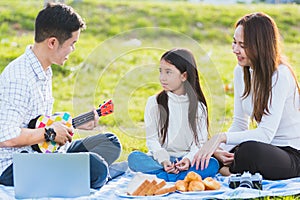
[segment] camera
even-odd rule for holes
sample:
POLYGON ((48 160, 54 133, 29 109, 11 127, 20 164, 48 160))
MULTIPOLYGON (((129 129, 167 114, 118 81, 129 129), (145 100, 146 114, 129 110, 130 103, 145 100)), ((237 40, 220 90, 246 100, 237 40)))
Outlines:
POLYGON ((238 187, 242 187, 255 189, 262 190, 262 177, 259 173, 255 173, 253 176, 252 174, 248 172, 244 172, 243 174, 239 174, 231 175, 229 178, 229 187, 233 189, 238 187))

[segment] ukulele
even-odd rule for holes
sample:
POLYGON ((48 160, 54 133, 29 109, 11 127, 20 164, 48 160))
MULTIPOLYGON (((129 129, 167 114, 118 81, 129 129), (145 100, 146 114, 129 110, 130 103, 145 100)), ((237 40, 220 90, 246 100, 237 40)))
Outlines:
MULTIPOLYGON (((94 121, 94 112, 92 111, 80 115, 74 118, 72 118, 70 114, 66 112, 57 113, 51 116, 50 116, 41 115, 33 119, 29 122, 28 128, 44 128, 48 127, 53 123, 58 121, 63 123, 64 124, 68 127, 74 126, 73 127, 75 128, 90 121, 94 121)), ((41 153, 52 153, 58 150, 58 146, 59 147, 57 143, 53 141, 48 141, 50 142, 43 141, 45 142, 33 145, 32 146, 33 150, 34 150, 41 153)), ((112 100, 111 99, 107 101, 106 101, 102 104, 100 104, 98 109, 96 109, 98 115, 101 116, 105 116, 112 113, 114 108, 112 100)), ((71 137, 75 133, 70 133, 71 137)))

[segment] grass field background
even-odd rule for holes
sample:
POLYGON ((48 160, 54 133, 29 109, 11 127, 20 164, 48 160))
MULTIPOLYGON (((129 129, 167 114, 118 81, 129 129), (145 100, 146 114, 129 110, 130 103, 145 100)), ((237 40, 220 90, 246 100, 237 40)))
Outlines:
MULTIPOLYGON (((76 50, 71 55, 64 66, 53 66, 54 73, 53 94, 55 98, 54 111, 68 111, 74 116, 87 111, 96 106, 102 101, 111 98, 115 104, 115 110, 114 114, 100 118, 100 128, 92 132, 78 131, 75 137, 81 137, 98 132, 114 132, 119 138, 123 146, 123 151, 119 160, 125 160, 132 150, 146 151, 143 117, 145 104, 148 97, 155 94, 161 90, 158 80, 158 69, 160 56, 167 50, 176 47, 184 47, 192 50, 196 58, 201 79, 201 83, 208 101, 211 126, 211 134, 227 130, 232 121, 233 111, 233 70, 236 64, 236 59, 231 49, 231 45, 235 21, 245 14, 253 12, 263 11, 274 18, 279 28, 283 43, 283 51, 296 71, 298 78, 300 77, 300 6, 291 4, 287 5, 267 5, 263 4, 239 5, 213 5, 166 1, 162 2, 142 1, 109 1, 87 0, 76 1, 66 0, 65 2, 73 7, 83 17, 87 24, 87 29, 81 33, 80 39, 76 45, 76 50)), ((33 43, 34 20, 39 10, 43 7, 44 1, 26 0, 16 0, 12 1, 0 1, 0 73, 8 63, 24 52, 26 46, 33 43)))

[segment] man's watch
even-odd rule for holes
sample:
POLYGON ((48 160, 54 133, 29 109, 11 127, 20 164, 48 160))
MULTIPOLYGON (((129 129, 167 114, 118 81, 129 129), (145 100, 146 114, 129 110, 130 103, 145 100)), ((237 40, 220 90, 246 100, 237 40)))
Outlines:
POLYGON ((45 128, 45 132, 44 137, 45 135, 45 139, 48 143, 50 141, 54 141, 56 136, 56 133, 53 128, 45 128))

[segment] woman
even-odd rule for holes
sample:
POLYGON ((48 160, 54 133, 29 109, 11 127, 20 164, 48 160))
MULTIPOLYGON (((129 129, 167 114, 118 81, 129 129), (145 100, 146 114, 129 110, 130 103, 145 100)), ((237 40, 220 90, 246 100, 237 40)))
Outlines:
POLYGON ((211 158, 211 162, 207 169, 203 170, 197 170, 190 166, 193 158, 199 147, 207 140, 208 132, 208 118, 206 101, 200 86, 196 63, 194 57, 190 51, 186 49, 173 49, 163 54, 160 61, 160 74, 159 78, 163 89, 159 94, 149 97, 145 110, 146 140, 147 146, 149 150, 149 154, 137 151, 131 153, 128 158, 128 165, 131 170, 151 174, 155 174, 160 178, 170 181, 182 180, 190 170, 199 174, 204 178, 208 176, 214 176, 218 171, 219 166, 216 158, 211 158))
POLYGON ((250 172, 253 174, 257 172, 261 173, 264 178, 272 180, 285 179, 300 176, 300 96, 299 98, 300 89, 295 74, 290 66, 281 56, 279 40, 279 31, 273 19, 264 13, 256 13, 243 16, 236 24, 232 47, 233 52, 237 57, 238 65, 235 69, 234 76, 234 120, 229 132, 216 134, 198 151, 193 160, 192 164, 203 169, 208 165, 209 159, 213 154, 224 166, 220 171, 224 174, 250 172), (220 143, 224 143, 237 146, 229 153, 219 147, 220 143), (257 122, 257 128, 248 131, 248 117, 257 122))

